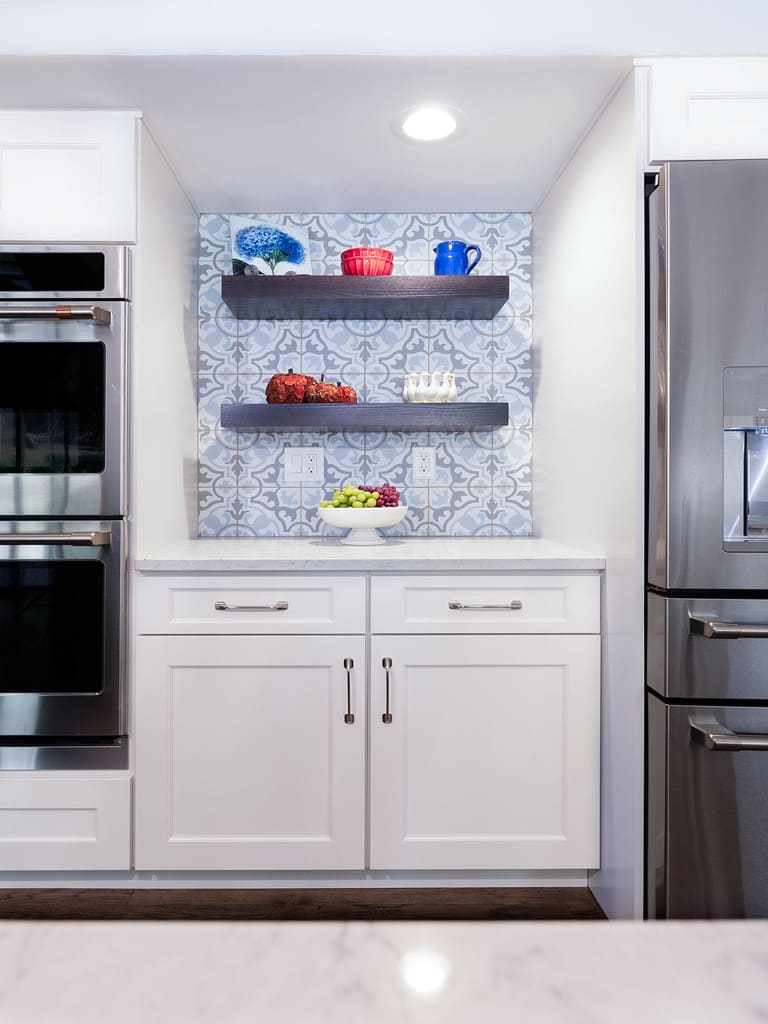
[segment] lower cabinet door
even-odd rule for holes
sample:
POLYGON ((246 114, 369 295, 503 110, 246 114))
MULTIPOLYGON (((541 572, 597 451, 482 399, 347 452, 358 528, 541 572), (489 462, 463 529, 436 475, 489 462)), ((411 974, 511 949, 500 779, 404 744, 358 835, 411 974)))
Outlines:
POLYGON ((586 869, 599 866, 599 637, 595 635, 487 636, 376 636, 372 643, 370 726, 370 866, 374 869, 586 869))
POLYGON ((136 674, 135 861, 138 870, 247 870, 359 869, 365 865, 365 642, 363 637, 279 636, 143 636, 138 639, 136 674))

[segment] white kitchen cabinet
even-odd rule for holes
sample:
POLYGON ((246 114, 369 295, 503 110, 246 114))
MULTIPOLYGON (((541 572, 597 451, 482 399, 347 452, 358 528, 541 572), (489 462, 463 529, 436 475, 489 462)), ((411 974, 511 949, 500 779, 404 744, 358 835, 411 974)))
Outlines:
POLYGON ((684 160, 768 158, 768 57, 745 58, 662 58, 650 61, 649 116, 649 160, 653 162, 684 160))
POLYGON ((3 771, 0 778, 0 871, 55 870, 121 870, 130 868, 131 777, 128 772, 3 771))
POLYGON ((135 867, 141 870, 177 869, 196 870, 355 869, 364 865, 365 769, 365 639, 360 636, 309 637, 245 636, 142 636, 138 640, 135 695, 135 754, 136 776, 135 867), (347 672, 345 658, 354 662, 347 672))
POLYGON ((7 111, 0 111, 0 239, 4 242, 136 242, 137 113, 122 111, 7 111))
POLYGON ((380 869, 587 869, 599 865, 599 639, 598 635, 436 636, 374 636, 371 649, 370 794, 370 868, 380 869))
POLYGON ((480 870, 585 870, 598 865, 599 811, 599 578, 595 575, 373 576, 367 619, 364 577, 149 577, 139 580, 135 704, 136 797, 135 842, 137 870, 480 870), (214 611, 220 602, 256 610, 214 611))

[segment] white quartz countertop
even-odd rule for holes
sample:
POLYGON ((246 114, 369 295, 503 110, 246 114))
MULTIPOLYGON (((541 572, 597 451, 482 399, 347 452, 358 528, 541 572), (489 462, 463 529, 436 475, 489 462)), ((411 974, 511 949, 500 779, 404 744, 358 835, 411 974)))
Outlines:
POLYGON ((274 539, 215 539, 180 541, 155 552, 141 552, 133 566, 140 572, 244 572, 325 571, 331 572, 402 571, 519 571, 597 571, 604 568, 604 559, 596 554, 577 550, 542 539, 522 538, 391 538, 382 546, 358 547, 342 544, 339 539, 317 538, 278 538, 274 539))
POLYGON ((220 1024, 355 1024, 509 1022, 524 1024, 683 1024, 737 1024, 768 1019, 768 922, 670 923, 612 923, 598 922, 389 924, 259 923, 6 922, 0 925, 0 1021, 57 1024, 163 1024, 209 1022, 220 1024))

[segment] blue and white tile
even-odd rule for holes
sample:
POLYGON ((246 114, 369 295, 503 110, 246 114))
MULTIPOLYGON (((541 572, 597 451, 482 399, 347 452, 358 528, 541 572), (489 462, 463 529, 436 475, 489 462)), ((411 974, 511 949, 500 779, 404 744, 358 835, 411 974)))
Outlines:
POLYGON ((496 269, 498 259, 505 259, 523 262, 532 259, 532 215, 525 213, 481 213, 476 215, 483 226, 483 234, 486 249, 494 264, 494 273, 504 273, 507 271, 496 269))
POLYGON ((200 504, 198 522, 198 536, 202 538, 225 537, 236 537, 238 521, 237 502, 237 489, 233 486, 220 486, 216 488, 200 488, 200 504))
POLYGON ((509 405, 510 422, 519 426, 530 425, 532 414, 533 374, 528 370, 518 370, 513 362, 508 365, 494 368, 493 377, 495 388, 499 396, 498 401, 506 401, 509 405))
POLYGON ((238 471, 238 450, 239 438, 237 432, 223 429, 220 422, 220 411, 222 404, 240 401, 240 394, 235 377, 229 376, 218 379, 213 376, 199 376, 198 381, 198 455, 201 474, 205 474, 207 479, 219 479, 221 484, 235 484, 238 471))
POLYGON ((286 373, 290 368, 300 373, 302 344, 301 334, 302 326, 300 321, 241 320, 238 323, 238 343, 242 353, 242 359, 238 369, 240 374, 246 376, 268 373, 270 375, 277 372, 286 373))
POLYGON ((382 248, 392 251, 395 265, 400 266, 413 262, 427 263, 430 259, 429 240, 429 215, 388 213, 366 215, 365 240, 364 245, 382 248))
POLYGON ((403 403, 403 395, 404 373, 382 374, 366 373, 364 386, 359 396, 361 402, 368 404, 393 403, 403 403))
POLYGON ((300 486, 291 487, 262 485, 254 488, 238 486, 238 498, 242 505, 241 516, 238 526, 238 537, 297 536, 301 534, 302 513, 300 486))
POLYGON ((328 379, 341 379, 346 382, 345 375, 364 372, 365 321, 353 320, 333 320, 328 322, 312 321, 304 321, 302 336, 302 355, 301 362, 302 372, 317 376, 324 372, 328 379))
POLYGON ((530 319, 533 314, 533 291, 530 264, 524 264, 516 268, 515 272, 509 274, 509 299, 502 307, 498 315, 508 317, 521 317, 530 319))
POLYGON ((510 488, 493 486, 493 498, 492 523, 494 536, 530 536, 532 532, 531 488, 515 487, 510 488))
POLYGON ((220 214, 200 214, 199 219, 199 257, 201 262, 206 260, 220 262, 224 253, 230 262, 230 270, 226 272, 231 272, 230 239, 230 228, 228 215, 220 214))
MULTIPOLYGON (((303 431, 301 437, 301 446, 322 448, 324 459, 324 481, 321 489, 326 492, 349 483, 359 484, 363 482, 365 451, 365 435, 361 433, 333 432, 315 432, 303 431)), ((327 497, 328 493, 323 493, 321 499, 327 497)))
POLYGON ((452 487, 465 488, 471 485, 491 485, 494 465, 492 431, 478 432, 459 431, 448 433, 432 433, 432 444, 436 451, 434 485, 452 487), (483 444, 478 444, 478 437, 482 438, 483 444))
POLYGON ((319 502, 328 498, 328 488, 319 487, 314 485, 302 484, 301 489, 302 518, 301 525, 301 536, 314 537, 324 536, 341 537, 348 532, 344 529, 331 527, 325 521, 321 519, 318 510, 319 502))
POLYGON ((400 505, 407 506, 408 510, 401 522, 390 527, 381 527, 381 535, 390 537, 419 536, 424 537, 429 536, 430 508, 429 501, 429 488, 424 486, 415 486, 407 485, 402 488, 400 496, 400 505))
POLYGON ((430 536, 492 536, 491 508, 492 488, 488 486, 474 486, 456 490, 446 487, 430 486, 430 536))
POLYGON ((212 319, 217 317, 230 318, 232 314, 228 306, 223 303, 221 296, 221 274, 213 269, 210 274, 206 274, 205 280, 201 280, 198 293, 198 317, 212 319))
POLYGON ((299 447, 303 444, 301 432, 264 432, 254 433, 241 433, 238 454, 241 471, 239 475, 239 486, 252 489, 262 485, 281 486, 285 484, 284 475, 284 466, 285 448, 290 447, 299 447))
POLYGON ((222 318, 218 319, 204 319, 199 322, 198 365, 198 372, 203 375, 207 374, 219 376, 236 373, 238 365, 242 358, 242 351, 238 345, 237 330, 237 321, 232 318, 222 318))
POLYGON ((457 372, 477 367, 489 367, 493 346, 493 337, 491 321, 470 320, 452 321, 431 321, 429 343, 429 370, 457 372))
POLYGON ((347 249, 364 245, 365 214, 329 213, 322 214, 306 214, 306 228, 309 234, 310 252, 313 273, 322 274, 341 274, 340 254, 347 249))
POLYGON ((364 356, 366 374, 382 374, 420 372, 428 369, 429 359, 429 325, 427 321, 387 321, 377 320, 368 322, 365 335, 364 356))
POLYGON ((497 401, 492 373, 484 369, 472 367, 454 374, 458 395, 457 402, 488 402, 497 401))
POLYGON ((494 486, 517 486, 530 485, 532 450, 532 432, 529 426, 525 428, 503 428, 497 432, 497 436, 492 455, 494 486))
POLYGON ((494 369, 512 361, 519 369, 532 368, 532 342, 533 326, 530 318, 496 317, 492 323, 491 363, 494 369))
POLYGON ((366 482, 372 485, 388 483, 400 489, 413 482, 411 474, 412 460, 412 450, 414 446, 425 446, 430 444, 430 434, 426 432, 387 431, 389 432, 370 432, 367 436, 364 467, 366 482))

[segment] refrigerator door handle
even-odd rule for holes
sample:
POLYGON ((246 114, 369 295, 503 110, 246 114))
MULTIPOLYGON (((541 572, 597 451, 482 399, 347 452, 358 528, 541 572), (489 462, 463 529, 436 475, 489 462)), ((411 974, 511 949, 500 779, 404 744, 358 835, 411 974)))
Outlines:
POLYGON ((694 616, 690 616, 690 633, 710 639, 768 638, 768 624, 760 623, 738 623, 694 616))
POLYGON ((735 733, 716 721, 702 723, 690 722, 690 736, 692 741, 712 751, 738 752, 743 751, 768 751, 768 734, 735 733))

